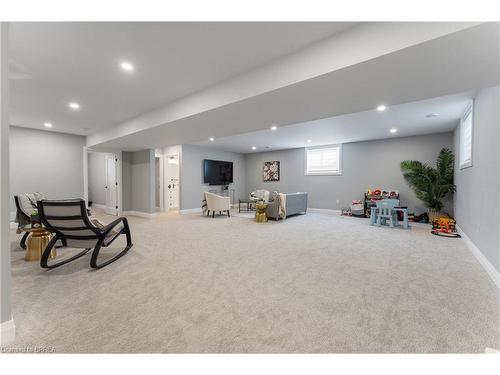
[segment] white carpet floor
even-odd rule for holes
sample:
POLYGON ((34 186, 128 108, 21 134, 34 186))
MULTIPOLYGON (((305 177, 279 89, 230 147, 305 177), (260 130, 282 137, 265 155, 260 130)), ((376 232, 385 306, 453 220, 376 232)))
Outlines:
POLYGON ((440 238, 430 234, 429 226, 415 224, 411 230, 370 227, 367 220, 313 212, 282 221, 257 224, 246 214, 211 219, 195 214, 186 215, 164 214, 153 220, 130 217, 134 246, 128 254, 113 264, 96 272, 89 269, 90 255, 51 271, 41 269, 38 263, 23 261, 24 251, 19 248, 19 236, 12 231, 12 296, 17 337, 11 348, 48 347, 58 352, 271 353, 305 352, 309 353, 434 352, 448 353, 467 352, 484 353, 487 347, 500 349, 500 293, 461 239, 440 238))

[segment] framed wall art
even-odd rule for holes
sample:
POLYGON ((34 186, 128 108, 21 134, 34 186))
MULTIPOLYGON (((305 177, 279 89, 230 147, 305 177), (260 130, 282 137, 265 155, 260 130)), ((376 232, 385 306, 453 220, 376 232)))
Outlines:
POLYGON ((266 161, 268 162, 264 162, 263 169, 263 178, 264 182, 272 182, 279 181, 280 179, 280 161, 266 161))

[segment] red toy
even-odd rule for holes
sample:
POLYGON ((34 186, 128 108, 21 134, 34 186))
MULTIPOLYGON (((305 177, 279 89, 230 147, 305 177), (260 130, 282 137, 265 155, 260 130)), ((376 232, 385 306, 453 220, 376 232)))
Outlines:
POLYGON ((433 229, 431 231, 432 234, 445 237, 458 238, 462 237, 456 232, 456 224, 455 220, 449 217, 444 216, 435 218, 432 222, 433 229))

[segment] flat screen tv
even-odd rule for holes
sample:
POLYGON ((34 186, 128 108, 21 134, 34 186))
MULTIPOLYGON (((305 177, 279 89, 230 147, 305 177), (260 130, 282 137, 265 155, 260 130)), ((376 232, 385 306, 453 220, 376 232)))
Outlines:
POLYGON ((233 162, 212 160, 204 159, 204 183, 208 183, 210 185, 227 185, 233 182, 233 162))

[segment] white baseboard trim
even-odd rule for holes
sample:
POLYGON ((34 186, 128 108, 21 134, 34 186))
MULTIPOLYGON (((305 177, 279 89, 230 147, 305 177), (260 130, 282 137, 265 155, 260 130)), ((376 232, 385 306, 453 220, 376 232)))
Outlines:
POLYGON ((92 208, 94 207, 96 208, 105 210, 107 207, 106 205, 94 203, 92 204, 92 208))
POLYGON ((184 209, 179 211, 180 214, 186 214, 197 213, 201 213, 202 211, 202 209, 200 208, 194 208, 190 209, 184 209))
MULTIPOLYGON (((185 214, 200 213, 202 212, 202 208, 193 208, 191 209, 179 210, 180 215, 181 214, 185 214)), ((231 209, 234 209, 238 207, 238 205, 237 204, 233 204, 232 206, 231 204, 231 209)))
POLYGON ((15 326, 14 321, 12 318, 11 320, 4 322, 0 323, 0 345, 5 345, 14 340, 15 336, 15 326))
POLYGON ((125 216, 136 216, 151 219, 155 218, 157 216, 156 213, 148 213, 137 211, 124 211, 121 213, 125 216))
POLYGON ((500 274, 482 253, 480 250, 472 241, 460 227, 456 225, 458 232, 461 236, 464 241, 471 252, 488 274, 499 290, 500 290, 500 274))
POLYGON ((332 214, 339 215, 341 214, 341 210, 328 209, 316 208, 308 207, 307 209, 309 212, 318 213, 332 214))
POLYGON ((16 217, 16 212, 14 211, 12 212, 10 212, 10 221, 14 221, 16 217))

